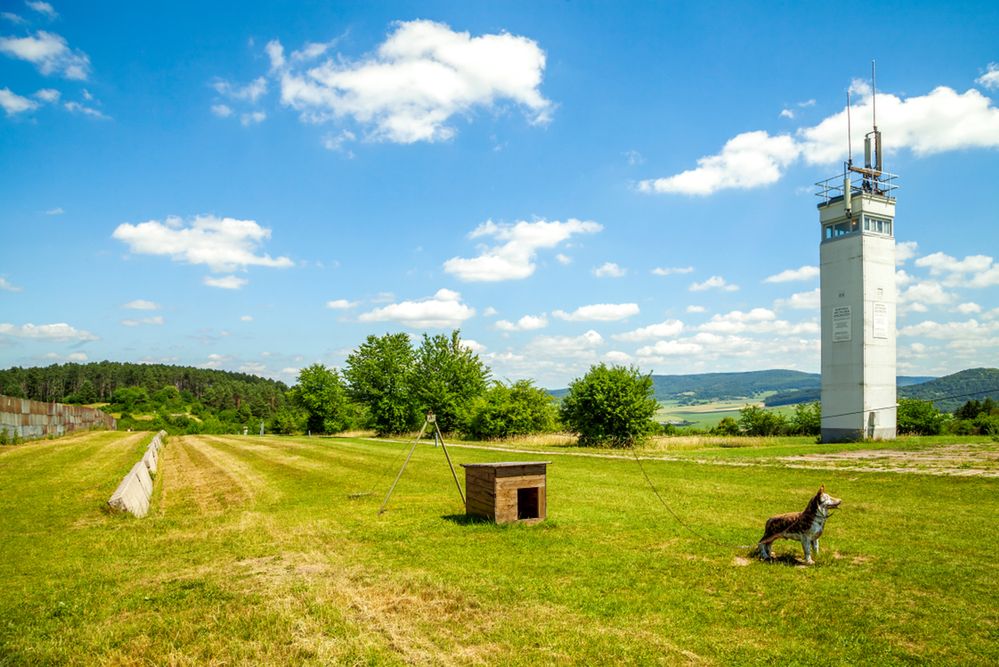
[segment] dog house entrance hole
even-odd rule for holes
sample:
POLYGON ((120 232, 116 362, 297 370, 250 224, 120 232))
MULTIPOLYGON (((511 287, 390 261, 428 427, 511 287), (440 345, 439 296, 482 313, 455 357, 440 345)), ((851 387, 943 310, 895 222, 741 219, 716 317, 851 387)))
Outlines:
POLYGON ((533 519, 539 518, 539 487, 517 488, 517 504, 518 508, 517 515, 518 520, 533 519))

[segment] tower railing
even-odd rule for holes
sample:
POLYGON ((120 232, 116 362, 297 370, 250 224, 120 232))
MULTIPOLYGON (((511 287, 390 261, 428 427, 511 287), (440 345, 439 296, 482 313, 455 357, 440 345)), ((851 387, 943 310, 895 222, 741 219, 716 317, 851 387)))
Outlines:
MULTIPOLYGON (((886 172, 881 172, 876 179, 868 175, 850 172, 850 181, 851 195, 870 194, 883 196, 889 199, 895 199, 891 193, 900 187, 897 182, 898 175, 886 172)), ((818 190, 815 194, 827 203, 833 199, 842 198, 845 194, 844 176, 838 175, 815 183, 818 190)))

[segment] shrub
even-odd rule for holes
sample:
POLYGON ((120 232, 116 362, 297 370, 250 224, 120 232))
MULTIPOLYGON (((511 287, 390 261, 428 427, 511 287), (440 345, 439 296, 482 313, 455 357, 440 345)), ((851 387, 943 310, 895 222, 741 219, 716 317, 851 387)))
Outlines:
POLYGON ((654 397, 653 383, 650 375, 642 375, 638 369, 615 366, 609 367, 602 363, 591 367, 584 377, 573 381, 561 406, 561 418, 568 428, 579 435, 579 444, 583 446, 608 445, 615 447, 628 447, 643 439, 655 430, 656 425, 652 418, 659 406, 654 397))
POLYGON ((710 432, 715 435, 733 436, 741 434, 739 424, 736 419, 730 416, 725 416, 710 432))
POLYGON ((497 381, 480 397, 472 405, 470 418, 465 431, 467 436, 478 439, 488 439, 554 431, 556 427, 557 413, 552 396, 542 389, 535 387, 530 380, 521 380, 509 386, 497 381))
POLYGON ((946 417, 938 411, 931 401, 924 401, 916 399, 907 399, 903 398, 898 401, 897 418, 897 429, 900 434, 936 435, 940 433, 946 417))
POLYGON ((798 435, 819 435, 821 432, 821 404, 817 402, 797 404, 795 407, 788 430, 792 433, 798 435))
POLYGON ((740 412, 739 424, 741 431, 747 435, 756 436, 771 436, 783 434, 787 429, 787 420, 782 414, 766 410, 754 405, 747 405, 740 412))

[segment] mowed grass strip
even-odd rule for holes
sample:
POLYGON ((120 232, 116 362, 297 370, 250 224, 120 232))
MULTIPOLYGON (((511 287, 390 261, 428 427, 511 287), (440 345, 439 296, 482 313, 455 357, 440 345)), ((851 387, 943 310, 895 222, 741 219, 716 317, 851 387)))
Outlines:
POLYGON ((348 439, 211 436, 168 438, 149 516, 142 520, 105 513, 89 489, 104 484, 108 495, 143 448, 119 433, 90 436, 0 452, 0 508, 22 516, 0 530, 0 664, 170 663, 177 664, 393 664, 802 663, 995 662, 998 621, 992 600, 998 569, 981 545, 995 525, 997 480, 651 462, 642 464, 672 509, 707 541, 677 523, 651 493, 635 461, 453 448, 455 463, 549 458, 549 521, 530 527, 468 522, 441 450, 420 444, 384 515, 376 514, 409 444, 348 439), (790 541, 777 544, 782 563, 768 565, 749 559, 741 545, 755 543, 767 515, 801 509, 822 482, 845 503, 828 525, 816 567, 796 567, 801 548, 790 541), (87 471, 39 484, 37 474, 75 462, 86 463, 87 471))

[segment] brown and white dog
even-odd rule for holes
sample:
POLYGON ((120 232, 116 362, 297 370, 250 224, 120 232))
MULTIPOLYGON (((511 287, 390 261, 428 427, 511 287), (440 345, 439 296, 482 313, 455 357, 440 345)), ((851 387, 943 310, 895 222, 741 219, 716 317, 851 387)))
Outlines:
POLYGON ((764 534, 758 544, 760 555, 765 561, 772 558, 771 547, 773 542, 780 538, 801 541, 806 564, 813 564, 812 554, 819 555, 819 539, 822 535, 825 523, 831 510, 841 506, 842 500, 831 496, 825 492, 823 484, 803 512, 787 513, 771 517, 766 521, 764 534))

